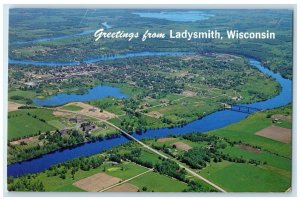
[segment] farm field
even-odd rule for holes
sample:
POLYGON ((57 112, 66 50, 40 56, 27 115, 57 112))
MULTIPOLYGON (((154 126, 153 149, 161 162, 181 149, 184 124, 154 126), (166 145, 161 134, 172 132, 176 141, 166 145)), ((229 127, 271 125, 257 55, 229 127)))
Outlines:
POLYGON ((58 122, 55 122, 59 119, 54 116, 52 111, 47 109, 24 109, 20 110, 11 112, 8 113, 8 140, 12 140, 12 139, 25 137, 37 134, 40 132, 52 131, 58 129, 62 127, 58 122))
POLYGON ((72 184, 75 186, 86 191, 91 192, 98 192, 108 187, 118 183, 121 182, 121 178, 120 180, 119 178, 110 176, 104 173, 99 173, 83 179, 82 179, 72 184))
MULTIPOLYGON (((143 140, 143 142, 165 154, 173 160, 185 165, 202 176, 229 192, 283 192, 290 187, 291 173, 291 159, 276 152, 270 152, 267 145, 271 143, 279 143, 276 141, 268 141, 264 142, 263 146, 255 145, 256 140, 250 144, 247 138, 237 141, 233 141, 220 135, 226 127, 223 129, 219 129, 213 132, 186 135, 177 137, 171 136, 164 138, 143 140), (200 168, 192 166, 193 161, 188 160, 195 154, 201 158, 205 152, 201 151, 207 149, 211 144, 215 145, 218 154, 205 162, 205 165, 200 168), (219 159, 214 158, 221 156, 219 159)), ((104 152, 100 156, 107 156, 106 162, 94 169, 76 171, 73 177, 71 173, 72 168, 65 171, 64 176, 49 176, 48 170, 42 173, 37 174, 37 177, 29 180, 32 182, 41 180, 46 191, 80 191, 84 190, 91 191, 122 191, 127 188, 130 191, 165 192, 200 191, 210 191, 214 189, 204 182, 189 174, 184 174, 184 181, 179 180, 169 175, 157 172, 159 165, 164 164, 164 160, 156 154, 145 149, 135 142, 119 146, 104 152), (96 176, 103 173, 116 179, 113 183, 90 185, 96 176), (195 187, 192 182, 199 182, 195 187), (126 181, 126 182, 119 185, 116 183, 126 181), (60 183, 54 187, 54 182, 60 183)), ((240 129, 244 129, 251 130, 249 122, 253 118, 260 118, 262 128, 279 122, 270 122, 269 114, 275 115, 290 113, 289 105, 288 107, 252 114, 246 119, 238 123, 231 125, 241 124, 240 129)), ((235 132, 239 132, 238 128, 235 132)))
MULTIPOLYGON (((47 176, 47 172, 39 173, 36 178, 31 178, 31 182, 40 181, 46 184, 45 187, 45 191, 52 192, 79 192, 88 190, 89 191, 99 191, 105 187, 111 186, 119 181, 123 181, 131 178, 142 173, 146 172, 148 169, 136 164, 127 162, 120 164, 116 165, 104 164, 98 168, 85 171, 79 170, 81 171, 76 172, 74 179, 73 179, 70 171, 67 171, 65 179, 63 179, 58 176, 47 176), (116 178, 115 180, 111 180, 112 183, 108 183, 104 184, 106 186, 99 186, 103 184, 98 184, 99 188, 94 186, 95 185, 90 185, 92 181, 91 179, 98 175, 107 177, 116 178), (84 181, 91 178, 89 183, 84 181)), ((168 192, 176 190, 175 192, 180 192, 186 188, 187 188, 187 185, 181 182, 163 175, 158 174, 153 172, 147 172, 139 177, 132 179, 127 183, 138 187, 138 191, 142 191, 143 187, 147 187, 147 191, 164 192, 168 192), (161 185, 157 185, 158 181, 161 185), (173 190, 172 185, 174 188, 173 190)))
POLYGON ((185 189, 187 188, 187 184, 181 182, 169 177, 152 172, 149 172, 142 176, 135 179, 129 182, 137 186, 141 189, 143 189, 143 187, 147 187, 145 191, 152 192, 181 192, 185 189))
POLYGON ((296 8, 286 9, 181 9, 175 12, 171 9, 121 9, 79 8, 75 9, 13 8, 8 10, 9 21, 8 84, 7 143, 7 187, 9 192, 189 192, 197 193, 212 192, 285 192, 292 188, 292 161, 293 127, 292 123, 293 75, 293 16, 296 8), (229 29, 252 33, 277 33, 275 38, 241 38, 243 33, 233 38, 227 38, 229 29), (106 33, 122 30, 125 36, 116 38, 108 36, 97 38, 96 30, 106 33), (166 37, 141 39, 146 30, 165 33, 166 37), (205 33, 215 29, 219 30, 220 37, 204 37, 205 33), (169 32, 175 28, 182 37, 171 38, 169 32), (201 35, 188 39, 182 35, 194 32, 201 35))
POLYGON ((289 176, 279 174, 271 168, 262 167, 245 164, 241 164, 226 162, 220 162, 222 163, 211 164, 206 168, 199 173, 206 178, 211 180, 223 187, 225 189, 231 192, 284 192, 290 187, 291 183, 290 181, 291 177, 289 176))
MULTIPOLYGON (((256 135, 257 132, 272 125, 272 119, 267 117, 268 113, 260 112, 252 115, 240 122, 214 131, 208 132, 208 134, 216 135, 221 137, 225 137, 229 139, 237 141, 241 141, 248 144, 261 147, 273 153, 276 153, 282 156, 290 158, 291 156, 291 144, 288 144, 276 141, 260 136, 256 135), (280 147, 280 149, 277 148, 280 147)), ((275 125, 280 125, 279 123, 275 125)))

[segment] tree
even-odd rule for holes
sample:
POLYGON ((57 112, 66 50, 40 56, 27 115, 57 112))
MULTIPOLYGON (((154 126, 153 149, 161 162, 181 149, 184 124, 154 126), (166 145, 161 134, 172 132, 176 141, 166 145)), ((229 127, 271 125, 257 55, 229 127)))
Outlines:
POLYGON ((76 171, 73 167, 71 171, 71 173, 73 181, 75 179, 75 175, 76 171))

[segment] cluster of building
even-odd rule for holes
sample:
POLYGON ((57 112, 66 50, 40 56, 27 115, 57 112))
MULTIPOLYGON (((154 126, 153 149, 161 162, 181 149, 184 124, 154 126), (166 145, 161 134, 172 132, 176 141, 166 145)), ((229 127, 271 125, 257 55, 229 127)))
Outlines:
POLYGON ((96 74, 103 73, 111 71, 113 71, 114 68, 110 66, 110 67, 105 68, 105 66, 100 67, 93 64, 80 63, 79 65, 75 66, 70 66, 51 68, 43 68, 37 69, 31 68, 24 71, 24 76, 19 80, 15 80, 15 82, 29 86, 35 86, 43 82, 50 83, 48 84, 64 81, 69 79, 72 78, 83 76, 92 76, 96 74))
MULTIPOLYGON (((82 116, 75 116, 77 117, 73 117, 69 119, 69 121, 78 125, 79 126, 75 126, 79 129, 87 134, 89 134, 94 130, 98 129, 98 128, 94 123, 85 121, 85 120, 80 117, 82 116)), ((66 128, 62 129, 58 132, 62 135, 66 134, 70 129, 71 131, 71 128, 66 128)))

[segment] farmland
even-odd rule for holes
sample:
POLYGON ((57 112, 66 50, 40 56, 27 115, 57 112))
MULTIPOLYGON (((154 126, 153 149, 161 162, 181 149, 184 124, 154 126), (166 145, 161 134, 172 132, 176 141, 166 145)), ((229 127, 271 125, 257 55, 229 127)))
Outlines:
MULTIPOLYGON (((8 191, 85 192, 253 192, 284 192, 291 187, 292 171, 292 81, 293 63, 292 40, 292 10, 204 10, 200 12, 208 15, 207 19, 186 22, 152 17, 141 17, 135 10, 91 9, 10 9, 9 27, 8 107, 7 156, 8 191), (176 27, 177 31, 202 31, 216 26, 223 34, 228 29, 240 29, 248 32, 269 30, 276 33, 276 40, 187 40, 150 39, 143 42, 139 40, 107 39, 95 41, 92 33, 103 26, 110 31, 141 32, 147 29, 163 32, 176 27), (249 106, 248 111, 233 110, 241 105, 249 106), (255 113, 250 112, 251 106, 255 113)), ((169 13, 173 11, 164 10, 158 12, 169 13)))
MULTIPOLYGON (((291 158, 291 144, 287 144, 269 139, 261 136, 256 135, 256 131, 257 132, 273 124, 270 116, 279 113, 284 112, 283 114, 287 115, 291 115, 291 106, 285 109, 277 109, 269 111, 255 114, 250 116, 243 121, 226 127, 218 130, 209 132, 209 134, 216 135, 221 137, 225 137, 231 140, 238 141, 242 141, 242 142, 261 147, 273 153, 275 153, 285 157, 291 158), (277 148, 280 147, 280 149, 277 148)), ((281 126, 282 122, 278 122, 274 125, 281 126)), ((291 125, 291 122, 285 122, 290 125, 291 125)))
MULTIPOLYGON (((173 175, 173 173, 160 169, 162 164, 172 166, 172 161, 176 161, 186 165, 191 168, 200 175, 220 186, 227 191, 234 192, 283 192, 290 187, 291 171, 291 155, 287 156, 285 152, 270 152, 270 148, 280 142, 268 140, 261 144, 256 144, 256 140, 249 144, 249 138, 242 138, 238 141, 231 137, 223 134, 226 129, 231 128, 231 132, 240 132, 245 129, 249 130, 252 124, 248 123, 254 118, 259 118, 261 122, 264 120, 269 123, 261 124, 266 127, 272 124, 278 124, 278 122, 270 122, 269 115, 283 115, 287 118, 291 111, 289 106, 283 108, 252 114, 246 119, 240 122, 215 131, 201 134, 190 134, 179 137, 171 136, 167 138, 142 140, 143 142, 155 149, 171 157, 170 163, 151 151, 145 149, 135 142, 131 142, 111 149, 95 156, 89 157, 85 159, 91 162, 97 158, 101 159, 102 163, 88 167, 82 166, 76 170, 75 166, 80 160, 75 159, 74 162, 68 162, 56 166, 30 177, 26 179, 32 183, 41 181, 45 191, 83 191, 73 184, 80 180, 100 173, 104 173, 113 177, 122 180, 120 184, 111 184, 103 189, 111 190, 136 188, 140 191, 155 192, 209 191, 215 191, 212 187, 184 172, 173 175), (199 158, 203 154, 209 154, 203 157, 206 162, 196 166, 191 164, 197 161, 189 161, 189 157, 192 157, 195 152, 199 158), (191 147, 191 149, 181 149, 182 145, 191 147), (201 152, 205 150, 210 146, 210 153, 201 152), (123 182, 133 185, 123 186, 123 182), (114 187, 114 185, 120 185, 120 187, 114 187), (240 127, 233 127, 238 124, 240 127), (211 159, 205 159, 206 156, 211 159), (195 181, 199 183, 194 184, 195 181)), ((25 179, 27 177, 22 177, 12 180, 11 187, 25 179)), ((292 146, 289 144, 281 143, 281 145, 292 146)))
MULTIPOLYGON (((77 192, 84 191, 73 184, 78 181, 84 178, 92 176, 100 172, 114 177, 119 178, 123 181, 131 178, 143 172, 147 171, 147 168, 137 165, 133 163, 125 163, 117 165, 104 164, 98 168, 86 171, 80 170, 76 172, 73 179, 71 171, 67 171, 64 178, 60 178, 59 176, 48 176, 50 171, 48 171, 38 174, 37 176, 30 179, 32 183, 36 181, 47 181, 44 186, 45 190, 51 192, 67 192, 65 191, 77 192)), ((187 188, 187 185, 181 182, 159 174, 152 172, 148 172, 148 173, 128 182, 137 186, 140 191, 142 191, 143 187, 147 187, 147 190, 143 189, 146 191, 161 192, 179 192, 187 188), (158 182, 162 185, 157 185, 158 182)))
POLYGON ((278 174, 278 170, 274 170, 270 168, 260 167, 253 166, 245 164, 238 164, 226 162, 220 162, 222 163, 213 164, 202 171, 200 174, 224 187, 227 190, 233 192, 281 192, 286 190, 291 186, 290 180, 290 176, 278 174))
POLYGON ((28 136, 37 134, 42 132, 51 131, 58 129, 58 127, 53 126, 54 121, 58 119, 53 115, 51 110, 43 109, 23 109, 25 110, 20 110, 12 112, 9 113, 8 118, 8 140, 10 140, 25 137, 23 136, 28 136))

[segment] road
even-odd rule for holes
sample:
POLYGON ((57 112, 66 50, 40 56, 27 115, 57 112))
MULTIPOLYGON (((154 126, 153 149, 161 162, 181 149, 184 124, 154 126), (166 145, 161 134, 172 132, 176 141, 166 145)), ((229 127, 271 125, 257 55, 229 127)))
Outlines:
POLYGON ((129 181, 130 181, 147 173, 154 170, 153 168, 151 169, 150 169, 144 172, 137 175, 135 175, 135 176, 121 182, 108 187, 103 189, 97 192, 103 192, 115 187, 123 184, 128 182, 129 181))
MULTIPOLYGON (((208 184, 212 186, 222 192, 226 192, 223 188, 201 176, 186 166, 160 152, 152 148, 139 140, 122 129, 115 125, 105 120, 95 117, 91 115, 85 114, 85 116, 92 118, 94 118, 113 127, 118 130, 125 136, 132 140, 136 141, 138 143, 143 147, 160 156, 166 159, 169 159, 175 162, 182 168, 183 168, 192 175, 202 180, 208 184)), ((75 111, 71 111, 58 108, 50 108, 53 110, 70 113, 73 113, 77 115, 79 114, 75 111)))

